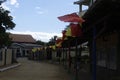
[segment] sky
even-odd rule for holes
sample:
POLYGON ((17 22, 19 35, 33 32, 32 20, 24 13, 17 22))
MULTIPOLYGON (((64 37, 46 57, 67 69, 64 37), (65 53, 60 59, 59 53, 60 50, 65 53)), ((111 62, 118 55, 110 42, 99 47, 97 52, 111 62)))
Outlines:
POLYGON ((67 23, 60 21, 57 17, 72 13, 80 11, 79 10, 79 6, 74 4, 73 4, 76 0, 44 0, 8 0, 1 5, 12 13, 9 14, 13 16, 13 21, 16 25, 14 29, 7 32, 9 32, 17 34, 28 34, 32 35, 34 39, 44 41, 44 42, 48 42, 52 37, 57 36, 62 36, 62 30, 70 23, 67 23))

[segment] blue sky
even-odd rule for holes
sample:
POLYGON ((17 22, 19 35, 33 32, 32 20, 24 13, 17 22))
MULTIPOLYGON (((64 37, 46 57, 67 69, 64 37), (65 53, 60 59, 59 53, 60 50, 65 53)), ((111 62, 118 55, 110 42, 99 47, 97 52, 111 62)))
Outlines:
POLYGON ((16 26, 13 30, 9 31, 13 33, 28 34, 31 34, 35 39, 47 42, 49 41, 49 39, 56 35, 58 36, 62 36, 61 31, 64 30, 65 26, 69 23, 61 22, 60 19, 59 21, 57 17, 60 16, 67 14, 73 13, 74 12, 78 12, 79 10, 79 6, 72 3, 76 1, 77 0, 63 0, 65 1, 59 0, 6 0, 8 1, 3 4, 2 4, 5 8, 11 11, 11 15, 14 17, 13 20, 16 24, 16 26))

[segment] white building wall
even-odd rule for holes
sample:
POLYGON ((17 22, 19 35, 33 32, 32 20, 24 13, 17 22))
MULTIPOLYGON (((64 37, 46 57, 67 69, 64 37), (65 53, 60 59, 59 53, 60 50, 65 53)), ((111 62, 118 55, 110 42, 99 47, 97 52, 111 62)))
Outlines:
POLYGON ((6 65, 13 63, 12 62, 12 50, 11 49, 7 49, 6 58, 6 65))
MULTIPOLYGON (((6 65, 13 63, 12 62, 12 50, 11 49, 7 49, 6 52, 6 65)), ((5 49, 1 49, 2 52, 0 53, 2 53, 1 56, 2 59, 0 61, 0 66, 4 66, 5 64, 5 49)))

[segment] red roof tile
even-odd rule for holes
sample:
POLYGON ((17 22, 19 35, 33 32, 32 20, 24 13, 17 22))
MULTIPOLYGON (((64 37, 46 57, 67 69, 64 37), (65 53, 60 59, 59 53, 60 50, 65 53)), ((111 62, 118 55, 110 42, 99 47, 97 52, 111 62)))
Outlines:
POLYGON ((18 34, 10 34, 11 35, 9 35, 11 39, 12 37, 12 41, 15 42, 28 43, 35 43, 37 41, 30 35, 18 34))

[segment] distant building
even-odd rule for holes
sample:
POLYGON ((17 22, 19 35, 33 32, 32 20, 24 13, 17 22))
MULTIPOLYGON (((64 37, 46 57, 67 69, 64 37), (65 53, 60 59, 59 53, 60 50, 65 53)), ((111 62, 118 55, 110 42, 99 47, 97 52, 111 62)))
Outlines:
POLYGON ((30 35, 18 34, 17 34, 10 34, 10 38, 12 39, 12 42, 17 43, 34 43, 32 44, 36 43, 36 40, 30 35))
POLYGON ((17 57, 24 57, 28 55, 29 52, 30 54, 31 49, 35 47, 41 47, 41 45, 34 44, 36 43, 36 40, 30 35, 16 34, 10 34, 10 38, 12 39, 12 43, 11 48, 13 48, 13 52, 16 53, 17 57))

